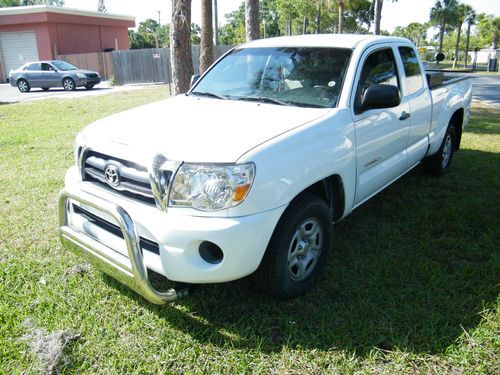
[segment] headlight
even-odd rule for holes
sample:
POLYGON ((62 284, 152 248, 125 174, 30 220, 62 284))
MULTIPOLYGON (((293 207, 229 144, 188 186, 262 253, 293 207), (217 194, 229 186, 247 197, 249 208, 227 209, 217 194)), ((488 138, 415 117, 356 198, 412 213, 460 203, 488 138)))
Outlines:
POLYGON ((178 170, 174 180, 170 196, 170 206, 183 206, 192 207, 199 210, 208 211, 218 210, 233 207, 244 201, 252 185, 255 173, 255 168, 254 164, 229 165, 203 165, 183 164, 178 170))
POLYGON ((76 73, 76 76, 79 78, 83 78, 81 79, 86 78, 86 75, 83 73, 76 73))

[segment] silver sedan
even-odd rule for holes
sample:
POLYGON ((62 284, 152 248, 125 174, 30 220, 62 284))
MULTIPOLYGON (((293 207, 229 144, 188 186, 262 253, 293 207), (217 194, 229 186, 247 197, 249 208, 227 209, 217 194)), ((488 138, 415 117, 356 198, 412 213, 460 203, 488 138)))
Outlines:
POLYGON ((58 60, 47 61, 31 62, 26 64, 15 70, 11 70, 9 74, 9 81, 12 86, 17 88, 23 93, 28 92, 33 88, 37 87, 46 90, 52 87, 62 87, 66 90, 70 91, 82 86, 88 89, 92 89, 96 84, 100 83, 101 79, 98 72, 80 69, 64 61, 58 60))

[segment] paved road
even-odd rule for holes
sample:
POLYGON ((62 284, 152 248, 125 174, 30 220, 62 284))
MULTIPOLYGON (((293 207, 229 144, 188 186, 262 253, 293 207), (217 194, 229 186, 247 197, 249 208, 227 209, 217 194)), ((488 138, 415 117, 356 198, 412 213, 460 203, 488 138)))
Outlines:
POLYGON ((104 81, 90 91, 84 88, 79 88, 74 91, 66 91, 61 88, 52 88, 48 91, 44 91, 41 89, 33 89, 28 93, 22 93, 15 87, 10 86, 10 84, 0 84, 0 104, 23 102, 53 98, 68 99, 99 95, 120 91, 125 91, 137 89, 145 87, 144 85, 111 86, 109 81, 104 81))
POLYGON ((472 81, 472 88, 473 100, 481 101, 498 109, 500 109, 500 74, 491 74, 485 75, 479 74, 473 76, 472 81))

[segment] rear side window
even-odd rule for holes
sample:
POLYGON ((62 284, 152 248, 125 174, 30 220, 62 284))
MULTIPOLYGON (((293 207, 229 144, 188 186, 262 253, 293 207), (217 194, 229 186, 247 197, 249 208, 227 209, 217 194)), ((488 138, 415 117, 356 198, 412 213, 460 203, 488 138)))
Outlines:
POLYGON ((25 70, 32 71, 37 71, 41 70, 40 63, 33 63, 29 65, 25 68, 25 70))
POLYGON ((398 74, 394 57, 391 49, 384 49, 373 52, 365 61, 362 70, 356 93, 355 104, 355 113, 358 114, 361 112, 361 104, 364 93, 369 86, 375 84, 386 84, 393 85, 399 88, 398 74))
POLYGON ((418 59, 413 49, 408 47, 399 47, 399 51, 402 59, 405 73, 405 81, 408 92, 410 95, 418 91, 423 88, 423 77, 420 68, 419 64, 418 59))

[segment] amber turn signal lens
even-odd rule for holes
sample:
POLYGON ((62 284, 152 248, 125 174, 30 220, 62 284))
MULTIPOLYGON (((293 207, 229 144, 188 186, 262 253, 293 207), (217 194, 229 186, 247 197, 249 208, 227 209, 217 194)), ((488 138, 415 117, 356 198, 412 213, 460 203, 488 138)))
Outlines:
POLYGON ((233 197, 233 201, 238 202, 242 201, 246 196, 249 190, 251 185, 249 184, 244 184, 246 185, 237 186, 235 189, 234 195, 233 197))

